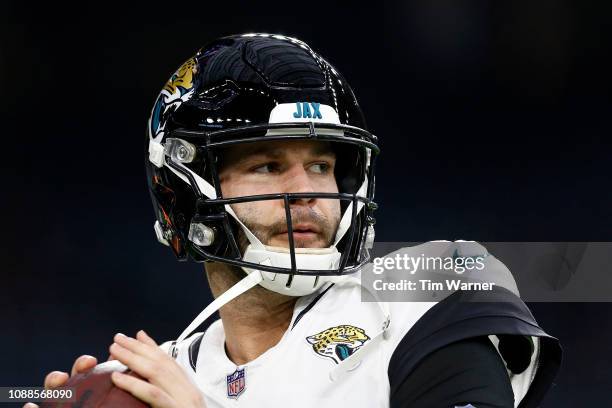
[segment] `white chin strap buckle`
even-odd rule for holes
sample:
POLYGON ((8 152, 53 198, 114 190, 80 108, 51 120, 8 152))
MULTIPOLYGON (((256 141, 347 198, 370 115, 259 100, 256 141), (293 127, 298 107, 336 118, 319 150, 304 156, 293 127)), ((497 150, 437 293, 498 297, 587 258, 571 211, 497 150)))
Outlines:
MULTIPOLYGON (((337 280, 338 276, 298 275, 261 271, 255 268, 242 267, 248 275, 254 272, 261 272, 263 279, 260 285, 269 290, 289 296, 305 296, 313 293, 326 283, 337 280)), ((341 255, 334 246, 327 248, 295 248, 296 269, 328 271, 338 269, 341 255)), ((254 264, 291 269, 291 256, 289 248, 264 246, 258 247, 250 244, 244 252, 243 260, 254 264)))

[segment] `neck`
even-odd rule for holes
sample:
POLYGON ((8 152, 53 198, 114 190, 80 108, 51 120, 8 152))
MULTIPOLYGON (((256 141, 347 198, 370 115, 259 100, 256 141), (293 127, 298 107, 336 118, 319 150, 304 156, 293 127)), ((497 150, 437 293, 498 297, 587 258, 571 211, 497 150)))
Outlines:
MULTIPOLYGON (((268 290, 260 286, 256 286, 228 303, 219 310, 225 333, 225 345, 229 359, 236 364, 241 365, 253 360, 278 343, 288 328, 290 323, 297 298, 282 295, 268 290)), ((209 283, 212 293, 215 298, 222 294, 243 278, 245 273, 241 269, 220 263, 206 263, 206 270, 209 283)))

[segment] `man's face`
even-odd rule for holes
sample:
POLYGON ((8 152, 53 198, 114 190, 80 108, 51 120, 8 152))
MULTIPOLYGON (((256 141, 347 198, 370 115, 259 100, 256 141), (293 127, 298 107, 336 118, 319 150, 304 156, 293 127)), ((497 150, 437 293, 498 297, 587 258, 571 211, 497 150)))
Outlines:
MULTIPOLYGON (((222 161, 219 174, 223 198, 276 193, 292 193, 315 192, 337 193, 338 189, 334 173, 336 157, 328 142, 296 140, 297 141, 273 141, 241 144, 227 148, 222 154, 222 161)), ((295 247, 308 248, 324 248, 332 244, 341 214, 339 199, 306 198, 289 201, 293 225, 295 247)), ((284 200, 263 200, 231 205, 237 216, 264 245, 283 247, 289 247, 284 200)))

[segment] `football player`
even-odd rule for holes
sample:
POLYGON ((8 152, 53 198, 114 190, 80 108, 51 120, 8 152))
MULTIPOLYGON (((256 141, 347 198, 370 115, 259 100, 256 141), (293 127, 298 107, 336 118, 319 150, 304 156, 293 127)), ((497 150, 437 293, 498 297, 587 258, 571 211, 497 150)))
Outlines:
MULTIPOLYGON (((520 298, 512 279, 487 292, 458 291, 431 302, 364 302, 358 273, 367 265, 374 238, 374 203, 375 164, 379 149, 376 137, 368 131, 359 105, 345 78, 328 62, 301 40, 278 35, 247 34, 220 38, 202 48, 175 72, 157 98, 148 125, 146 162, 148 183, 157 218, 154 227, 158 240, 169 247, 180 260, 202 261, 214 299, 176 340, 159 345, 142 330, 134 338, 117 334, 109 353, 144 379, 113 373, 114 384, 155 407, 416 407, 537 407, 556 375, 560 357, 559 343, 542 330, 520 298), (203 332, 195 332, 216 310, 221 316, 203 332)), ((98 362, 94 357, 82 356, 75 363, 71 374, 87 372, 98 362)), ((44 381, 47 388, 62 386, 69 377, 67 373, 51 372, 44 381)), ((406 249, 411 254, 433 253, 440 247, 430 243, 406 249)), ((492 256, 486 256, 485 268, 501 270, 508 278, 507 269, 492 256)), ((465 249, 462 243, 445 243, 443 253, 456 253, 465 249)))

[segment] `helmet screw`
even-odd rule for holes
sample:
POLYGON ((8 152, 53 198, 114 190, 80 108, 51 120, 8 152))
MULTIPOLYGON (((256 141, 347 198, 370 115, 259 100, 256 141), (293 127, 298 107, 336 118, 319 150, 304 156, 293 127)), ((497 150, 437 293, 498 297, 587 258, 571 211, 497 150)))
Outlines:
POLYGON ((186 147, 182 145, 178 147, 177 155, 180 160, 182 161, 186 159, 188 157, 189 153, 186 147))
POLYGON ((214 242, 215 234, 214 229, 200 223, 191 223, 189 232, 188 237, 190 241, 199 246, 210 246, 214 242))

